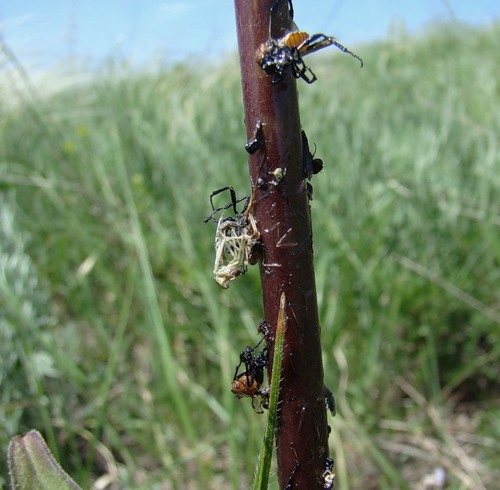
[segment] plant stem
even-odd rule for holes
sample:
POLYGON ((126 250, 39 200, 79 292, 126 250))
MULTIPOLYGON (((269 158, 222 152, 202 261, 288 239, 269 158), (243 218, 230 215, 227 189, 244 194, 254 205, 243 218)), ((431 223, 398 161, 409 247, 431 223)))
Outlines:
MULTIPOLYGON (((277 325, 280 295, 286 293, 286 311, 288 319, 283 360, 279 418, 276 436, 279 481, 281 489, 285 487, 293 473, 293 488, 323 489, 322 475, 328 455, 328 431, 323 389, 323 374, 313 260, 311 217, 306 182, 304 177, 301 128, 295 79, 289 74, 280 82, 274 85, 255 60, 260 45, 269 39, 270 10, 277 0, 235 0, 246 126, 248 140, 252 139, 258 123, 262 123, 262 145, 249 158, 250 173, 253 190, 252 210, 261 236, 263 251, 261 274, 265 317, 272 329, 277 325)), ((273 36, 283 35, 290 27, 287 0, 281 0, 273 12, 273 36)))

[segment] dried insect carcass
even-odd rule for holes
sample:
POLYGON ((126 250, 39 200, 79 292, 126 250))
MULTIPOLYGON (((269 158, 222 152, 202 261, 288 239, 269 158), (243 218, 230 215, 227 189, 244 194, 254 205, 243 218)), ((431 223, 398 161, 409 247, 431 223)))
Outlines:
POLYGON ((229 281, 233 280, 247 271, 248 264, 254 265, 259 260, 261 246, 260 235, 257 229, 256 222, 251 212, 251 202, 250 195, 238 200, 234 190, 231 186, 227 186, 213 192, 210 197, 213 212, 205 218, 205 222, 211 221, 218 222, 215 237, 215 258, 213 274, 216 281, 221 287, 227 289, 229 281), (213 202, 213 196, 228 190, 231 195, 231 203, 219 208, 215 208, 213 202), (235 216, 221 216, 217 221, 214 217, 215 214, 230 207, 234 209, 235 216), (240 214, 237 210, 237 203, 244 201, 244 208, 240 214))
POLYGON ((248 215, 240 215, 235 218, 229 217, 221 217, 218 222, 215 239, 215 248, 216 254, 213 271, 216 282, 223 288, 228 288, 228 282, 245 273, 247 269, 248 264, 256 263, 256 258, 257 250, 260 246, 259 237, 254 217, 250 214, 248 215))

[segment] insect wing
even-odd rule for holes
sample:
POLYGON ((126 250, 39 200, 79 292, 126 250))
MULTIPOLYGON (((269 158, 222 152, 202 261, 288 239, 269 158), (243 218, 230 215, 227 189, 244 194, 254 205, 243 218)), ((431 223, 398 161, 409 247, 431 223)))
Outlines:
POLYGON ((303 41, 297 48, 297 49, 301 56, 305 56, 332 45, 336 47, 343 52, 350 55, 355 58, 360 62, 360 67, 363 67, 364 62, 360 56, 351 51, 339 42, 335 37, 331 36, 327 36, 323 34, 319 33, 311 36, 303 41))
POLYGON ((334 45, 338 47, 343 50, 345 49, 336 39, 336 38, 322 34, 315 34, 310 36, 301 42, 297 47, 297 49, 303 57, 304 56, 313 53, 321 49, 325 48, 329 46, 334 45))

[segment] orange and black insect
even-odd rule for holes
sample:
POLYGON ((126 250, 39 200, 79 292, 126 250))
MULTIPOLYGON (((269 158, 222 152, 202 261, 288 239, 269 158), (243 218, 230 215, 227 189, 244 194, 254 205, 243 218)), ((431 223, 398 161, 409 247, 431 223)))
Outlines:
POLYGON ((269 390, 261 387, 264 381, 264 370, 267 366, 268 362, 268 349, 266 345, 259 354, 255 354, 255 351, 264 339, 264 338, 254 347, 248 346, 240 354, 240 362, 236 367, 232 383, 231 390, 237 398, 248 397, 252 397, 252 405, 256 412, 261 413, 263 412, 262 408, 267 408, 267 399, 269 395, 269 390), (245 366, 242 372, 239 371, 242 366, 245 366))
POLYGON ((262 69, 268 74, 273 76, 272 83, 276 84, 283 80, 289 69, 295 78, 301 78, 308 83, 313 83, 317 78, 310 68, 305 65, 302 57, 332 45, 344 52, 359 60, 362 68, 363 64, 362 58, 344 46, 334 37, 319 33, 311 35, 303 31, 299 31, 293 20, 293 8, 289 0, 289 14, 292 30, 286 33, 283 37, 276 39, 272 37, 272 23, 274 11, 280 0, 277 1, 271 10, 270 19, 269 40, 260 46, 258 53, 257 60, 262 69))
POLYGON ((251 397, 258 396, 260 388, 263 382, 252 374, 246 373, 239 374, 237 378, 233 380, 231 390, 236 396, 237 398, 241 398, 246 396, 251 397))

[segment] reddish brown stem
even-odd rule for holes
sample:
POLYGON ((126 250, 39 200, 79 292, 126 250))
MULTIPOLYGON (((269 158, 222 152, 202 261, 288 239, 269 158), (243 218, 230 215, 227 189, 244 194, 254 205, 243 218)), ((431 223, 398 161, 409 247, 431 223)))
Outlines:
MULTIPOLYGON (((272 85, 272 77, 263 72, 256 60, 259 47, 269 39, 269 23, 271 8, 277 0, 235 0, 238 38, 241 66, 245 118, 248 140, 252 139, 259 120, 262 124, 263 145, 248 159, 254 196, 252 211, 261 235, 263 250, 261 273, 265 317, 272 329, 276 326, 281 292, 286 293, 288 318, 280 397, 281 401, 276 439, 280 488, 292 482, 293 488, 323 489, 322 475, 328 455, 328 431, 323 389, 323 374, 313 260, 311 217, 306 183, 304 175, 301 130, 296 81, 289 73, 281 82, 272 85)), ((273 36, 283 35, 290 26, 286 0, 282 0, 273 12, 273 36)))

